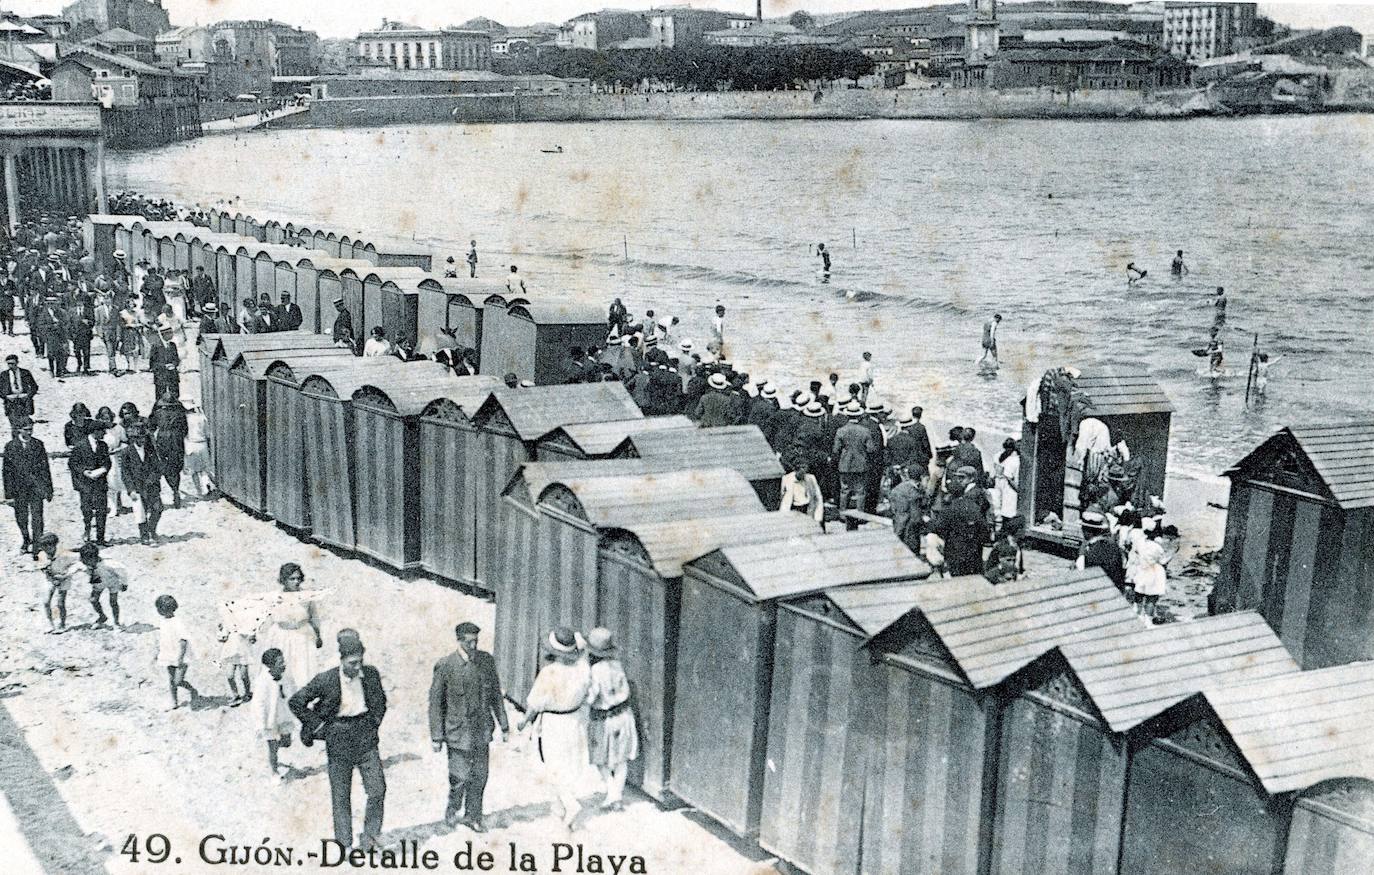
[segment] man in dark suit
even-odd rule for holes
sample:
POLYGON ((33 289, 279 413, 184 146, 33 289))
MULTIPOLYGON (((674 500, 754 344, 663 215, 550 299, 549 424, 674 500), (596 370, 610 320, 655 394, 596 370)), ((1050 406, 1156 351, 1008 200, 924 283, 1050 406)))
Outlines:
POLYGON ((429 718, 431 739, 436 753, 448 748, 449 793, 445 819, 451 827, 462 821, 477 833, 486 831, 482 821, 484 792, 489 772, 489 749, 495 725, 500 724, 503 742, 508 738, 509 728, 499 679, 493 657, 477 648, 479 626, 465 621, 454 628, 459 647, 436 664, 429 696, 429 718))
POLYGON ((85 435, 73 445, 69 459, 69 466, 78 495, 85 531, 85 542, 91 543, 94 528, 94 543, 106 544, 106 524, 108 513, 108 485, 107 480, 111 465, 111 458, 108 448, 103 439, 106 427, 102 420, 92 419, 87 421, 85 435))
POLYGON ((923 410, 922 406, 915 406, 910 409, 913 423, 904 430, 910 435, 915 445, 914 455, 911 464, 922 471, 926 470, 934 454, 927 429, 922 422, 923 410))
POLYGON ((37 328, 43 336, 43 347, 49 366, 49 373, 56 378, 66 376, 69 353, 68 320, 67 312, 59 305, 57 295, 49 293, 46 297, 46 303, 40 311, 37 328))
POLYGON ((33 421, 26 416, 13 421, 14 437, 5 447, 3 455, 3 483, 5 495, 12 501, 16 520, 22 539, 21 552, 28 552, 36 559, 38 555, 38 539, 44 532, 44 502, 53 499, 53 488, 46 450, 42 442, 33 438, 33 421))
POLYGON ((339 633, 340 668, 322 671, 289 699, 289 707, 300 722, 302 742, 308 747, 321 738, 325 743, 336 841, 347 849, 353 846, 351 796, 353 770, 359 771, 367 798, 365 820, 360 844, 365 850, 375 845, 382 828, 386 787, 383 769, 378 749, 378 730, 386 712, 387 703, 378 671, 372 666, 363 664, 364 647, 356 632, 345 630, 339 633))
POLYGON ((131 492, 139 496, 142 506, 143 521, 139 524, 140 541, 146 545, 156 542, 158 525, 163 507, 161 497, 161 483, 163 475, 163 465, 149 436, 148 421, 140 417, 130 420, 126 426, 127 446, 122 453, 122 475, 126 488, 131 492))
POLYGON ((170 391, 173 400, 179 398, 180 366, 180 355, 172 339, 173 332, 169 329, 165 329, 160 332, 149 353, 149 366, 152 371, 154 387, 154 405, 170 391))
POLYGON ((352 348, 355 343, 355 333, 351 313, 344 305, 344 299, 340 297, 334 299, 333 303, 337 313, 332 329, 332 336, 335 347, 341 347, 352 348))
POLYGON ((0 374, 0 398, 3 398, 5 412, 12 426, 20 418, 32 418, 35 409, 33 400, 38 391, 38 387, 32 373, 28 370, 19 367, 19 358, 12 354, 6 357, 6 370, 0 374))
POLYGON ((214 282, 205 272, 204 267, 198 266, 195 270, 195 274, 191 282, 192 298, 202 313, 206 304, 217 301, 217 292, 214 282))
POLYGON ((290 295, 282 292, 281 299, 281 304, 276 307, 276 330, 283 331, 296 331, 303 325, 303 314, 299 305, 292 301, 290 295))

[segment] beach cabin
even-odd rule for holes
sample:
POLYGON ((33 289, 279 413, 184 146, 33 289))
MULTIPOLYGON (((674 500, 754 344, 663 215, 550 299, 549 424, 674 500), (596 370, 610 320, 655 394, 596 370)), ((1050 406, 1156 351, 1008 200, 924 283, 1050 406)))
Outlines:
POLYGON ((232 232, 242 237, 257 239, 255 232, 259 224, 252 216, 242 213, 236 213, 233 218, 233 223, 232 232))
POLYGON ((268 403, 267 368, 274 363, 319 365, 354 359, 347 350, 308 348, 286 350, 274 349, 246 349, 238 354, 229 367, 224 404, 220 409, 227 418, 215 430, 221 441, 221 479, 216 481, 220 490, 243 506, 255 512, 264 513, 267 509, 267 484, 271 468, 268 458, 269 434, 288 429, 289 412, 268 403))
POLYGON ((606 338, 606 320, 603 306, 589 302, 555 301, 537 301, 523 304, 510 304, 504 311, 484 305, 481 356, 481 371, 499 377, 511 372, 540 386, 564 382, 572 347, 604 346, 606 338))
MULTIPOLYGON (((363 302, 362 306, 363 324, 367 324, 369 333, 373 326, 387 326, 387 308, 384 301, 387 296, 382 291, 383 285, 388 282, 410 282, 417 283, 429 275, 416 268, 382 268, 370 267, 361 274, 363 302)), ((412 318, 407 331, 413 341, 416 328, 415 322, 412 318)), ((387 329, 387 338, 394 342, 398 342, 400 338, 387 329)), ((391 312, 393 320, 401 314, 397 312, 391 312)), ((404 323, 399 323, 397 328, 405 328, 404 323)), ((415 310, 413 306, 411 310, 413 316, 415 310)), ((398 291, 397 287, 393 285, 393 290, 398 291)))
POLYGON ((356 479, 357 518, 356 549, 396 569, 409 570, 420 566, 423 527, 422 500, 425 471, 434 469, 433 460, 423 459, 419 417, 431 403, 442 397, 460 409, 477 407, 500 383, 496 378, 482 376, 431 378, 421 383, 409 369, 400 370, 388 368, 374 376, 353 393, 355 470, 369 473, 356 479))
POLYGON ((134 222, 142 219, 137 215, 93 214, 87 216, 83 224, 83 247, 95 260, 95 267, 98 274, 109 274, 114 266, 113 252, 117 249, 127 249, 129 245, 127 230, 134 222), (119 239, 121 229, 125 230, 125 238, 122 244, 119 239))
POLYGON ((527 693, 539 666, 538 642, 557 624, 589 629, 596 613, 598 552, 600 532, 633 519, 657 519, 669 522, 701 515, 725 516, 762 511, 743 477, 726 469, 686 468, 691 462, 677 462, 672 470, 655 470, 656 463, 628 462, 525 464, 506 492, 508 511, 502 518, 500 533, 504 547, 501 560, 490 565, 497 595, 496 656, 506 690, 519 699, 527 693))
POLYGON ((1083 420, 1094 419, 1106 426, 1111 446, 1124 442, 1139 470, 1133 495, 1136 507, 1146 507, 1150 496, 1164 497, 1169 439, 1173 406, 1162 388, 1145 370, 1126 366, 1097 365, 1046 373, 1022 402, 1025 413, 1022 429, 1018 511, 1026 519, 1028 540, 1052 550, 1076 551, 1083 541, 1079 519, 1080 505, 1081 459, 1074 450, 1083 420), (1044 522, 1051 513, 1063 522, 1062 532, 1044 522))
MULTIPOLYGON (((354 263, 339 260, 318 250, 293 247, 293 252, 288 261, 294 274, 295 299, 302 309, 302 330, 330 334, 336 315, 332 300, 342 296, 342 283, 339 279, 339 273, 354 263), (322 285, 321 273, 326 271, 328 275, 322 285)), ((355 332, 359 325, 355 321, 355 332)))
POLYGON ((673 715, 670 790, 738 835, 752 835, 758 830, 764 786, 778 603, 852 584, 899 580, 912 581, 927 577, 930 569, 885 528, 724 547, 685 565, 681 590, 675 705, 673 715))
POLYGON ((178 269, 176 236, 181 233, 189 238, 203 232, 200 228, 188 222, 174 221, 153 221, 143 220, 132 226, 139 259, 145 259, 153 266, 165 270, 178 269))
POLYGON ((404 290, 415 289, 418 348, 422 354, 431 354, 434 350, 456 346, 480 351, 482 308, 481 298, 464 293, 449 280, 447 286, 440 280, 429 277, 415 284, 397 283, 404 290), (442 328, 453 332, 452 338, 441 335, 442 328))
POLYGON ((476 521, 478 517, 478 486, 486 461, 472 452, 477 442, 476 429, 471 417, 486 399, 475 399, 462 406, 451 398, 439 397, 425 407, 419 419, 421 480, 420 485, 420 565, 427 572, 455 581, 477 584, 476 521))
POLYGON ((230 365, 246 350, 276 349, 285 352, 328 347, 327 339, 301 332, 283 332, 262 335, 226 334, 200 335, 197 341, 200 348, 201 386, 202 405, 206 416, 213 479, 219 484, 224 479, 227 460, 221 456, 220 447, 225 445, 229 435, 220 433, 220 428, 227 428, 233 414, 230 405, 228 374, 230 365))
POLYGON ((300 383, 311 373, 354 364, 359 366, 390 365, 390 360, 356 358, 349 350, 329 347, 320 349, 317 357, 286 360, 279 357, 266 366, 266 407, 268 420, 277 425, 268 430, 266 438, 267 481, 266 513, 280 524, 301 533, 308 533, 311 528, 306 476, 307 454, 304 435, 304 420, 301 406, 300 383))
POLYGON ((1216 684, 1143 726, 1131 747, 1120 870, 1123 875, 1158 873, 1161 860, 1186 860, 1191 871, 1236 875, 1260 872, 1310 873, 1366 871, 1367 856, 1352 869, 1339 866, 1370 839, 1369 781, 1374 778, 1374 747, 1368 719, 1374 696, 1370 662, 1335 667, 1290 673, 1246 684, 1216 684))
POLYGON ((306 466, 307 504, 312 536, 323 543, 352 550, 357 548, 358 480, 373 478, 371 460, 359 455, 354 417, 352 411, 353 393, 370 382, 387 378, 386 371, 396 372, 392 376, 417 388, 440 385, 452 379, 442 367, 432 362, 403 363, 389 356, 366 364, 351 363, 332 368, 315 370, 301 381, 298 406, 302 416, 306 466), (360 459, 368 463, 359 468, 360 459))
POLYGON ((615 632, 620 658, 629 677, 640 738, 640 756, 630 767, 629 781, 653 798, 665 802, 671 767, 671 734, 675 701, 682 566, 726 545, 741 545, 818 534, 819 524, 805 515, 764 511, 717 517, 662 521, 651 519, 632 520, 601 532, 598 547, 595 623, 615 632))
POLYGON ((1231 484, 1221 570, 1211 597, 1211 613, 1256 609, 1261 613, 1305 669, 1374 659, 1374 421, 1282 429, 1225 473, 1231 484))
POLYGON ((627 453, 643 458, 687 458, 740 471, 751 483, 765 508, 776 510, 780 503, 780 481, 785 472, 777 456, 755 424, 706 428, 642 430, 628 436, 627 453))
POLYGON ((502 389, 492 394, 472 416, 473 430, 456 429, 456 433, 465 438, 462 451, 474 478, 472 485, 476 510, 474 517, 475 566, 473 585, 492 591, 486 568, 502 559, 499 552, 502 548, 494 526, 502 514, 502 494, 520 465, 535 458, 537 441, 554 429, 572 422, 619 420, 642 417, 638 407, 623 386, 617 382, 565 386, 502 389))
POLYGON ((294 263, 306 255, 305 251, 295 247, 270 244, 259 244, 252 248, 255 291, 259 296, 265 292, 269 295, 274 305, 281 303, 281 293, 285 292, 294 296, 296 289, 294 263))
POLYGON ((134 266, 137 262, 135 250, 135 242, 136 238, 133 229, 135 224, 144 221, 142 216, 123 217, 113 228, 114 244, 114 249, 124 252, 125 256, 122 260, 125 270, 131 273, 134 266))
POLYGON ((426 272, 434 271, 433 254, 415 241, 394 240, 383 238, 373 238, 364 245, 361 240, 354 243, 354 257, 371 261, 381 268, 402 267, 416 268, 426 272))
MULTIPOLYGON (((631 435, 668 430, 697 429, 697 425, 685 416, 674 415, 591 423, 576 423, 558 428, 541 438, 536 445, 536 460, 550 462, 575 460, 637 457, 630 449, 628 441, 631 435)), ((710 457, 683 455, 684 460, 705 460, 710 457)))

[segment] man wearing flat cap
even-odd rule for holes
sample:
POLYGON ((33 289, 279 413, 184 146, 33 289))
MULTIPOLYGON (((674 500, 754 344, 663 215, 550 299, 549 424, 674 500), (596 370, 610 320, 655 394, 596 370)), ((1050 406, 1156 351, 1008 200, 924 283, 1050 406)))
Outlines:
POLYGON ((947 480, 951 499, 935 519, 932 531, 945 541, 944 556, 949 574, 955 576, 979 574, 983 567, 982 548, 986 531, 985 517, 980 506, 970 489, 978 472, 970 466, 962 466, 949 473, 947 480))
POLYGON ((351 313, 345 306, 344 297, 336 297, 333 302, 337 315, 332 327, 332 338, 335 346, 340 347, 352 348, 355 343, 355 333, 351 313))
POLYGON ((445 820, 451 827, 463 822, 475 832, 483 832, 483 799, 489 773, 489 750, 496 724, 500 726, 503 742, 508 738, 509 729, 500 682, 493 656, 478 649, 479 627, 470 621, 455 626, 458 648, 435 664, 429 696, 429 724, 434 750, 437 754, 447 747, 449 791, 445 820))
POLYGON ((289 707, 301 724, 301 741, 308 747, 317 739, 326 742, 327 769, 331 792, 335 840, 345 848, 353 847, 352 824, 352 777, 355 769, 359 772, 367 798, 365 820, 359 845, 365 850, 375 846, 382 829, 386 784, 378 747, 378 731, 387 709, 387 700, 377 668, 363 663, 364 646, 354 630, 342 630, 337 637, 340 659, 340 667, 321 672, 289 699, 289 707))

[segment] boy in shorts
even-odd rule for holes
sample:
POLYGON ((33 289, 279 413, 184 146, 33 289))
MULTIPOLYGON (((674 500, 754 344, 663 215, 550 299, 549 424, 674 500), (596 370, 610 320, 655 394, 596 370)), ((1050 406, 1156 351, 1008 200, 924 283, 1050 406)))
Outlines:
POLYGON ((70 551, 59 551, 59 537, 52 533, 44 533, 35 539, 41 556, 46 556, 47 561, 42 570, 49 583, 49 587, 45 600, 45 609, 50 625, 50 634, 63 634, 66 630, 67 611, 66 604, 66 596, 70 589, 73 577, 80 568, 80 561, 77 555, 70 551), (55 596, 56 613, 53 609, 55 596))
POLYGON ((128 571, 121 565, 111 560, 101 559, 98 545, 94 543, 86 543, 80 548, 79 557, 82 564, 87 570, 91 585, 90 602, 97 616, 94 628, 105 628, 108 621, 101 603, 101 594, 107 592, 111 617, 116 628, 121 628, 118 595, 127 590, 128 571))

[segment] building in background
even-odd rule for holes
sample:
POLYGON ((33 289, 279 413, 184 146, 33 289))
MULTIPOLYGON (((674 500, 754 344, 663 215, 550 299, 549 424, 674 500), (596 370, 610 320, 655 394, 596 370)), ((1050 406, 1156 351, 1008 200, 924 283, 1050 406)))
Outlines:
POLYGON ((577 16, 564 23, 560 28, 557 37, 557 46, 568 49, 602 50, 629 39, 650 37, 649 19, 646 13, 617 10, 603 10, 577 16))
POLYGON ((1253 47, 1258 5, 1254 3, 1170 2, 1165 5, 1163 13, 1163 46, 1176 57, 1194 60, 1224 56, 1253 47))
POLYGON ((274 63, 274 75, 293 77, 314 75, 319 72, 321 55, 320 40, 317 33, 284 23, 268 19, 266 23, 273 35, 275 52, 274 63))
POLYGON ((275 32, 268 22, 257 20, 223 21, 211 26, 213 52, 212 63, 224 65, 212 88, 214 99, 223 99, 243 94, 270 95, 272 88, 272 78, 276 64, 275 32))
POLYGON ((114 28, 82 42, 102 51, 122 55, 147 64, 158 63, 154 40, 122 28, 114 28))
POLYGON ((51 77, 54 101, 84 103, 97 102, 107 110, 103 114, 106 138, 110 145, 117 148, 153 146, 190 138, 200 135, 198 76, 178 70, 168 70, 82 44, 70 47, 55 65, 51 77))
POLYGON ((355 56, 380 66, 384 64, 396 70, 491 70, 492 37, 485 32, 453 29, 423 29, 413 25, 384 20, 382 27, 376 30, 360 33, 355 40, 355 56))
POLYGON ((704 45, 706 33, 729 28, 732 19, 742 19, 748 23, 753 23, 752 19, 715 10, 699 9, 684 6, 650 10, 647 14, 650 38, 656 47, 669 48, 704 45))
POLYGON ((85 39, 119 27, 150 39, 170 29, 170 19, 160 0, 77 0, 63 8, 61 16, 71 24, 70 39, 85 39))
POLYGON ((213 40, 210 29, 202 26, 194 25, 173 28, 157 36, 155 40, 155 50, 158 63, 168 66, 180 66, 190 63, 205 63, 213 59, 213 40))

